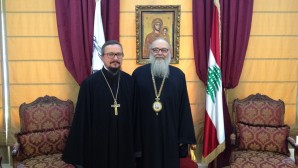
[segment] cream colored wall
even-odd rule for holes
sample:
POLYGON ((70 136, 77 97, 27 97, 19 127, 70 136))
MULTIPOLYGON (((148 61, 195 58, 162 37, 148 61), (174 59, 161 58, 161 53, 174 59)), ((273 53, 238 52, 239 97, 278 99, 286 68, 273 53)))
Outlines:
MULTIPOLYGON (((24 102, 30 102, 40 96, 49 95, 53 95, 63 99, 70 99, 76 102, 79 87, 66 69, 64 65, 59 44, 56 21, 54 0, 6 0, 7 20, 7 37, 9 74, 11 114, 11 133, 18 131, 19 127, 19 122, 18 109, 20 104, 24 102)), ((242 74, 240 79, 239 86, 234 89, 228 90, 228 102, 231 107, 232 101, 236 98, 244 98, 250 94, 259 93, 267 94, 275 99, 281 99, 285 101, 286 105, 286 123, 291 125, 293 129, 296 122, 298 73, 298 36, 298 24, 297 22, 298 0, 255 0, 251 34, 247 53, 242 74)), ((188 89, 195 126, 198 138, 201 139, 200 135, 203 124, 203 120, 205 105, 205 87, 196 75, 193 55, 192 34, 192 0, 187 0, 183 1, 175 0, 159 1, 161 0, 120 0, 120 41, 123 45, 125 54, 125 59, 123 63, 123 70, 131 74, 134 69, 139 66, 136 62, 136 46, 135 5, 181 5, 180 60, 179 64, 173 65, 182 69, 186 75, 188 89)), ((2 101, 0 101, 1 110, 3 111, 2 101)), ((10 136, 12 143, 13 141, 12 136, 10 136)))
POLYGON ((124 50, 125 54, 125 59, 123 63, 123 69, 129 73, 132 73, 134 69, 140 65, 136 63, 136 26, 135 5, 181 5, 181 9, 180 46, 180 51, 179 64, 173 64, 173 65, 182 69, 186 76, 188 90, 195 128, 197 133, 202 132, 198 130, 202 128, 205 105, 205 88, 203 83, 199 79, 196 73, 195 69, 193 46, 192 42, 193 38, 192 33, 192 0, 180 1, 170 0, 166 1, 154 0, 143 0, 139 1, 133 0, 121 0, 120 7, 120 41, 123 45, 124 50))
MULTIPOLYGON (((251 94, 260 93, 265 94, 275 99, 282 99, 285 103, 286 107, 285 122, 294 128, 296 124, 297 100, 298 66, 298 49, 297 45, 298 25, 297 19, 298 17, 298 0, 289 0, 285 1, 279 0, 264 0, 255 0, 254 4, 252 26, 249 44, 239 85, 234 89, 227 90, 228 103, 230 111, 233 100, 237 98, 241 99, 251 94)), ((182 69, 186 75, 188 88, 192 111, 198 139, 201 140, 201 131, 203 124, 205 105, 205 87, 196 75, 193 56, 192 31, 192 0, 181 1, 167 0, 169 1, 149 0, 136 1, 126 0, 122 0, 120 7, 120 40, 123 44, 126 55, 130 55, 124 63, 124 68, 130 73, 137 67, 135 59, 136 37, 135 28, 135 5, 181 5, 181 39, 180 62, 176 66, 182 69)))
POLYGON ((297 92, 298 79, 298 24, 297 20, 298 16, 298 0, 255 0, 253 14, 251 33, 247 52, 242 73, 239 84, 236 88, 228 91, 229 102, 230 106, 235 98, 243 98, 251 94, 258 93, 263 93, 275 99, 282 99, 285 103, 286 110, 285 115, 285 123, 290 125, 292 129, 296 126, 297 103, 298 91, 297 92))
MULTIPOLYGON (((6 0, 7 47, 9 72, 9 83, 11 121, 9 141, 10 144, 14 144, 13 133, 19 131, 19 120, 18 107, 24 102, 31 102, 40 96, 49 95, 55 96, 65 100, 70 99, 76 102, 79 87, 65 67, 62 56, 59 42, 57 29, 54 0, 6 0)), ((1 137, 1 144, 5 141, 5 137, 1 137)), ((0 105, 3 110, 2 100, 0 105)), ((1 115, 1 121, 3 116, 1 115)))

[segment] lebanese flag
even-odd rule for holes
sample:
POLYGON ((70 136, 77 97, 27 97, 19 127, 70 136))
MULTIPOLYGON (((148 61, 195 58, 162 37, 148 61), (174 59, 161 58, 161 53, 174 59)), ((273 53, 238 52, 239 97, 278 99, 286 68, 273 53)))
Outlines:
POLYGON ((220 5, 219 0, 214 0, 213 12, 212 23, 212 28, 210 42, 210 50, 208 64, 208 76, 206 90, 206 105, 205 118, 204 129, 203 148, 203 152, 202 163, 208 164, 214 160, 225 148, 225 139, 224 122, 223 113, 222 92, 222 88, 221 71, 220 67, 221 63, 220 46, 220 5))
POLYGON ((100 60, 101 54, 101 48, 104 43, 105 43, 105 39, 103 27, 101 13, 101 0, 95 0, 96 2, 95 12, 94 21, 94 30, 93 43, 93 47, 92 66, 92 73, 93 73, 99 70, 103 67, 103 63, 101 59, 100 60))

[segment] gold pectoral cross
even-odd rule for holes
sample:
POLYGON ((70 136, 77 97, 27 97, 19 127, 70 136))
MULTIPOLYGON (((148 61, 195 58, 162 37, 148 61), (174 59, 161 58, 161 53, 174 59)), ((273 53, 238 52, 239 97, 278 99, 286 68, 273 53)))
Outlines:
POLYGON ((117 104, 117 101, 115 100, 113 105, 110 106, 113 108, 114 108, 115 115, 117 116, 118 114, 118 107, 120 107, 120 104, 117 104))

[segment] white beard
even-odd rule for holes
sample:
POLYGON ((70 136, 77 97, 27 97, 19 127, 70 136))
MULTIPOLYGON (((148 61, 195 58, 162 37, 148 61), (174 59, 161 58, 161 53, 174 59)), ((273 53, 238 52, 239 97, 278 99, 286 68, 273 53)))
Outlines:
POLYGON ((171 59, 170 60, 170 55, 168 55, 166 59, 159 58, 155 58, 153 54, 150 53, 150 60, 151 66, 151 70, 153 74, 153 76, 163 78, 164 76, 168 77, 169 73, 169 66, 171 59))

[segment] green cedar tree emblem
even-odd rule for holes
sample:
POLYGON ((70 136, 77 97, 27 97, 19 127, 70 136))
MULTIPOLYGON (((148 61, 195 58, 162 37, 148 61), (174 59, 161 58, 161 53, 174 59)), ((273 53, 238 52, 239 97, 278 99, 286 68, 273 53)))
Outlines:
POLYGON ((208 71, 207 87, 206 90, 207 94, 209 94, 211 98, 213 103, 215 103, 216 93, 218 91, 221 84, 221 71, 219 67, 215 65, 214 65, 210 67, 209 66, 208 71))

